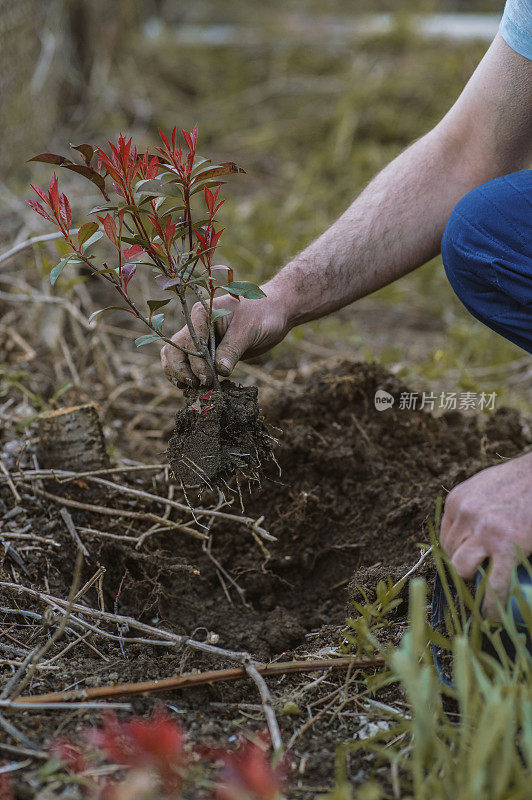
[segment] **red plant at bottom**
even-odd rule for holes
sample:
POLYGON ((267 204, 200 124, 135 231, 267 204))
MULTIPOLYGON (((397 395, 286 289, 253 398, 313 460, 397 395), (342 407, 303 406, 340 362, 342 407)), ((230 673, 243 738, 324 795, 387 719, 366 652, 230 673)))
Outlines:
MULTIPOLYGON (((149 720, 136 717, 121 722, 112 711, 104 715, 102 728, 89 728, 83 735, 86 745, 77 745, 67 740, 58 741, 50 749, 51 755, 61 761, 69 772, 84 778, 86 795, 103 800, 140 800, 148 795, 163 800, 180 800, 185 787, 206 787, 201 796, 207 800, 278 800, 282 797, 283 766, 272 767, 265 737, 242 741, 237 750, 230 751, 219 748, 191 747, 181 726, 170 718, 164 710, 158 709, 149 720), (127 770, 123 779, 91 777, 91 767, 102 762, 127 770)), ((0 800, 4 799, 0 783, 0 800)), ((6 800, 11 800, 10 795, 5 795, 6 800)))
POLYGON ((268 757, 268 747, 264 738, 260 737, 253 740, 246 740, 242 742, 238 750, 234 752, 221 752, 220 757, 222 767, 220 779, 216 786, 216 800, 276 800, 280 799, 284 775, 283 765, 279 764, 276 768, 273 768, 268 757))
POLYGON ((9 776, 5 774, 0 774, 0 800, 14 800, 14 796, 11 787, 11 782, 9 776))

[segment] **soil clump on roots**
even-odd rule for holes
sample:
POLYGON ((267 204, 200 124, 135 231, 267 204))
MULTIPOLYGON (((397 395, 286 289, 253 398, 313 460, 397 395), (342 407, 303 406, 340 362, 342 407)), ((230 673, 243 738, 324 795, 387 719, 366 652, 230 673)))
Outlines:
POLYGON ((221 488, 235 475, 244 481, 259 481, 263 473, 263 465, 272 459, 272 442, 259 415, 258 388, 239 386, 227 380, 221 383, 221 391, 188 393, 186 405, 176 414, 175 426, 166 454, 175 477, 186 487, 203 485, 211 489, 217 486, 221 488))

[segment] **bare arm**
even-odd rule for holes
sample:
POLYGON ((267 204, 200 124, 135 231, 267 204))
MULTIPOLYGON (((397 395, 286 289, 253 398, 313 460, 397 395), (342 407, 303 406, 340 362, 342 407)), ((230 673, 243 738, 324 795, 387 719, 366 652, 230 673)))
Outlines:
MULTIPOLYGON (((389 164, 368 186, 336 222, 264 286, 266 299, 236 301, 226 297, 218 298, 217 305, 232 310, 234 316, 220 319, 218 333, 222 338, 217 350, 217 368, 221 375, 229 375, 239 358, 258 355, 280 341, 292 327, 330 313, 388 284, 424 263, 438 253, 444 229, 451 211, 461 197, 480 183, 523 167, 532 154, 532 71, 530 62, 512 50, 498 34, 457 101, 438 125, 389 164)), ((204 365, 198 358, 188 363, 181 353, 166 346, 162 353, 163 366, 168 377, 180 385, 206 381, 204 365)), ((194 308, 193 313, 194 324, 202 329, 205 325, 201 308, 194 308)), ((174 339, 190 350, 187 331, 181 330, 174 339)))

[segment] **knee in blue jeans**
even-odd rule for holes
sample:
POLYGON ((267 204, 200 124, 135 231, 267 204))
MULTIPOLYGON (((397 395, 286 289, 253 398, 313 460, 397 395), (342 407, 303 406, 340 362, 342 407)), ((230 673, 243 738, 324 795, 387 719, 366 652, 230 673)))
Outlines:
POLYGON ((441 250, 445 270, 451 286, 465 307, 478 319, 499 333, 528 351, 532 350, 532 172, 526 170, 495 179, 479 186, 463 197, 452 211, 443 236, 441 250))

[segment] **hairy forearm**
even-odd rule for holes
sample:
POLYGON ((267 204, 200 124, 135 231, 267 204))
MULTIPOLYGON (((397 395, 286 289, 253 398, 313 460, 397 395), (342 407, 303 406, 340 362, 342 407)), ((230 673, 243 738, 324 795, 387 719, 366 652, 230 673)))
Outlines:
POLYGON ((452 148, 448 148, 437 131, 433 131, 406 150, 380 173, 333 225, 275 276, 266 290, 281 291, 288 305, 287 313, 291 327, 334 311, 386 285, 437 255, 447 218, 455 203, 471 188, 453 162, 452 148))
POLYGON ((337 221, 306 249, 297 256, 268 283, 265 290, 284 304, 288 327, 326 315, 388 284, 424 263, 437 254, 448 217, 456 203, 470 190, 484 181, 526 165, 530 144, 529 116, 518 108, 520 97, 525 93, 527 63, 497 37, 457 102, 438 126, 411 146, 380 172, 337 221), (512 122, 511 105, 516 106, 512 122), (506 117, 506 129, 501 122, 506 117))

